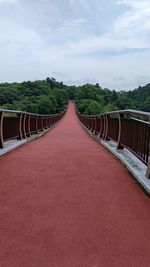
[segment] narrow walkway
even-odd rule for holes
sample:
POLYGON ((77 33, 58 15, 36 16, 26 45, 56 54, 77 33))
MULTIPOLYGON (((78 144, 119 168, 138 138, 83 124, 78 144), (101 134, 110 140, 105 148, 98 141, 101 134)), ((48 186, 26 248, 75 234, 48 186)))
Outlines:
POLYGON ((0 267, 150 267, 150 200, 142 191, 118 160, 92 139, 88 135, 79 124, 72 104, 70 104, 65 118, 58 126, 41 138, 29 143, 4 157, 0 158, 0 267))

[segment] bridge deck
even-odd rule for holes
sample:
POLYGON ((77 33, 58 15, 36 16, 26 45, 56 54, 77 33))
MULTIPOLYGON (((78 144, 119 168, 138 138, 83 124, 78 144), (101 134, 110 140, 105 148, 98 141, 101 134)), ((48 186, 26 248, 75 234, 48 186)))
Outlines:
POLYGON ((25 145, 0 159, 0 267, 70 267, 131 267, 150 267, 150 212, 149 199, 141 190, 118 160, 97 143, 83 130, 78 121, 71 103, 65 117, 58 126, 41 138, 25 145))

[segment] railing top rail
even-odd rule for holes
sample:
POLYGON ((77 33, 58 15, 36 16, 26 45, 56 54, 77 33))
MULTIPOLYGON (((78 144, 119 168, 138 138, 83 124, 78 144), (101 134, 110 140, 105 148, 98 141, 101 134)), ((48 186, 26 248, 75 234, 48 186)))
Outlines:
POLYGON ((12 110, 0 109, 0 112, 13 113, 20 113, 18 114, 23 113, 28 113, 23 111, 12 110))
MULTIPOLYGON (((126 110, 120 110, 107 112, 99 114, 91 115, 80 114, 82 115, 82 116, 91 118, 95 117, 99 117, 103 115, 108 115, 121 113, 122 114, 132 114, 140 116, 149 117, 150 117, 150 112, 139 111, 139 110, 128 109, 126 110)), ((79 110, 78 112, 80 113, 79 110)))
POLYGON ((62 114, 66 109, 63 111, 59 113, 55 114, 40 114, 32 113, 24 111, 13 110, 1 109, 0 108, 0 112, 8 113, 17 114, 25 114, 33 116, 46 117, 50 117, 51 116, 52 117, 62 114))
POLYGON ((105 114, 109 114, 122 113, 122 114, 125 113, 130 113, 131 115, 131 113, 136 115, 147 116, 145 117, 149 116, 148 117, 150 116, 150 112, 139 111, 139 110, 128 109, 126 110, 119 110, 110 112, 106 112, 105 114))

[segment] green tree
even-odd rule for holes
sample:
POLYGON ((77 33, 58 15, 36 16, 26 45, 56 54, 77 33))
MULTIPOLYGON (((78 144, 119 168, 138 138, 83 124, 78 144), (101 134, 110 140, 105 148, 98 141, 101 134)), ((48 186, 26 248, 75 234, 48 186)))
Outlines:
POLYGON ((104 106, 103 111, 103 112, 107 112, 114 111, 118 110, 118 109, 115 104, 114 104, 110 102, 109 104, 108 102, 108 104, 104 106))

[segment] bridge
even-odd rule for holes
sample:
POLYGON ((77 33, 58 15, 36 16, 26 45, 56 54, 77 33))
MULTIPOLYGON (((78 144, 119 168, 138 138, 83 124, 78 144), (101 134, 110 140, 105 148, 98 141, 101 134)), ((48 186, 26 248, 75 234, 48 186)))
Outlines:
POLYGON ((116 147, 120 151, 127 149, 145 166, 145 180, 149 181, 149 123, 140 119, 141 115, 149 117, 149 114, 135 114, 139 117, 134 119, 134 129, 132 128, 131 121, 133 116, 132 111, 121 112, 113 114, 109 113, 99 116, 84 116, 75 111, 74 105, 70 103, 66 111, 54 116, 41 116, 18 112, 10 115, 10 111, 0 111, 0 135, 1 151, 5 150, 5 146, 9 146, 10 139, 18 139, 17 144, 23 145, 4 155, 0 159, 0 267, 91 267, 146 267, 150 266, 150 209, 149 198, 123 164, 102 145, 108 143, 116 143, 116 147), (133 134, 136 138, 127 143, 126 136, 124 132, 127 128, 129 122, 129 134, 133 134), (27 138, 34 141, 24 143, 27 138), (138 144, 136 134, 139 128, 138 137, 138 144), (42 136, 37 140, 36 135, 42 136), (126 119, 130 113, 130 119, 126 119), (97 141, 102 139, 101 144, 97 141))

